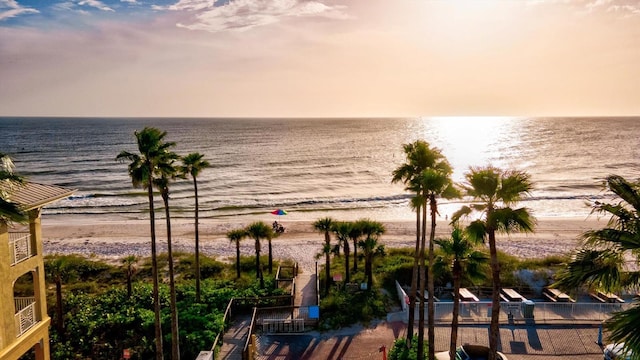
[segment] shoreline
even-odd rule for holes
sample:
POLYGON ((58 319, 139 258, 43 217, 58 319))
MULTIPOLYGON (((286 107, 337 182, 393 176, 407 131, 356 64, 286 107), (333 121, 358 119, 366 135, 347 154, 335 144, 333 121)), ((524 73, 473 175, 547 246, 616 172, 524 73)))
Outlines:
MULTIPOLYGON (((149 220, 97 221, 58 221, 48 222, 45 216, 42 222, 45 255, 52 254, 75 254, 115 261, 127 255, 150 256, 149 220)), ((508 254, 521 258, 541 258, 552 255, 565 255, 571 253, 580 243, 579 237, 584 231, 603 227, 608 221, 594 217, 585 218, 538 218, 534 234, 501 234, 497 236, 498 248, 508 254)), ((286 232, 272 241, 274 258, 296 260, 304 271, 313 271, 315 267, 315 255, 321 251, 324 236, 314 231, 311 225, 313 221, 288 221, 284 218, 276 219, 286 228, 286 232)), ((237 221, 202 220, 199 227, 201 252, 209 256, 215 256, 218 260, 225 261, 235 257, 235 246, 226 237, 227 231, 244 227, 252 221, 237 221)), ((381 238, 381 243, 393 248, 413 247, 415 243, 415 221, 381 221, 385 226, 387 231, 381 238)), ((174 251, 194 253, 194 225, 192 220, 172 220, 172 237, 174 251)), ((155 223, 159 253, 166 252, 166 227, 163 219, 159 219, 155 223)), ((436 237, 447 237, 451 231, 446 220, 442 219, 437 222, 436 237)), ((241 254, 250 255, 255 253, 253 239, 245 239, 241 244, 241 254)))

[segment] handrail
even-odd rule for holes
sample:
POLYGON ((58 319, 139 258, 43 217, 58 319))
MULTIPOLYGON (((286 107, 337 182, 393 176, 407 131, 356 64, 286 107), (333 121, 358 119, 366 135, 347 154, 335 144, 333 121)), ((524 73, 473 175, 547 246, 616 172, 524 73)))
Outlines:
POLYGON ((229 319, 231 316, 231 311, 235 298, 231 298, 226 308, 223 318, 223 327, 222 331, 218 333, 215 339, 211 348, 211 350, 215 353, 217 345, 218 342, 220 338, 224 333, 226 329, 225 329, 228 324, 227 323, 229 319))
POLYGON ((249 356, 249 347, 251 343, 252 339, 252 335, 255 330, 255 326, 254 328, 257 312, 257 307, 254 307, 250 326, 247 339, 245 343, 245 345, 243 349, 243 360, 248 360, 253 358, 249 356))
POLYGON ((319 305, 320 303, 320 292, 319 288, 320 288, 318 272, 318 262, 316 261, 315 265, 316 283, 316 305, 319 305))

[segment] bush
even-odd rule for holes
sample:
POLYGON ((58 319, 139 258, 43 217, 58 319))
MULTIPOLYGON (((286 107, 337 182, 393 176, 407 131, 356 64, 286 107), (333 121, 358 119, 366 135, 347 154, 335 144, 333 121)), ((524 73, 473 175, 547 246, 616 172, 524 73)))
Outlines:
MULTIPOLYGON (((411 349, 407 348, 407 342, 405 338, 400 338, 395 340, 394 344, 388 355, 389 360, 417 360, 417 347, 418 341, 413 341, 411 345, 411 349)), ((425 340, 424 344, 425 354, 425 360, 428 347, 428 344, 425 340)), ((417 335, 413 337, 417 339, 417 335)))

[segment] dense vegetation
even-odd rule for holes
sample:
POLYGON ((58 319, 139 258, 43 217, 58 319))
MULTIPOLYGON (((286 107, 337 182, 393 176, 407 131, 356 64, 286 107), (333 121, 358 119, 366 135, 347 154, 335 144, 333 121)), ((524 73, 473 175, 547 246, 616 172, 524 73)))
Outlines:
MULTIPOLYGON (((121 357, 124 349, 130 349, 131 359, 149 359, 154 357, 154 317, 150 259, 141 259, 135 262, 133 271, 128 263, 113 265, 97 260, 74 255, 46 257, 45 264, 49 278, 48 298, 49 314, 53 320, 51 334, 51 359, 116 359, 121 357), (58 325, 55 281, 51 277, 55 275, 51 269, 62 269, 62 316, 63 323, 58 325), (127 273, 133 273, 133 283, 131 297, 127 290, 127 273)), ((195 277, 193 270, 194 254, 174 253, 175 260, 177 306, 180 321, 181 357, 194 359, 201 350, 209 350, 217 334, 223 330, 223 316, 228 303, 232 297, 263 297, 271 295, 281 295, 283 291, 274 289, 275 284, 273 276, 264 276, 265 286, 261 287, 255 276, 254 257, 242 257, 240 262, 242 276, 236 279, 235 264, 222 263, 210 257, 200 255, 201 276, 201 302, 196 301, 195 277)), ((164 267, 161 271, 160 295, 162 314, 165 356, 169 356, 171 349, 169 293, 166 276, 168 269, 164 267)), ((166 254, 160 254, 159 259, 160 264, 166 264, 166 254)), ((29 288, 26 284, 16 287, 28 294, 29 288)))
MULTIPOLYGON (((379 258, 374 264, 374 286, 372 291, 362 291, 358 290, 361 283, 366 283, 366 277, 364 271, 354 272, 351 276, 351 286, 340 282, 335 282, 330 278, 331 292, 321 298, 321 328, 325 329, 338 328, 360 322, 366 323, 377 318, 384 317, 386 313, 398 307, 395 284, 396 279, 402 285, 410 284, 413 264, 413 249, 405 248, 387 248, 384 256, 379 258)), ((522 259, 499 252, 499 259, 504 275, 503 286, 517 288, 525 293, 534 292, 529 283, 519 274, 524 272, 534 274, 547 284, 553 281, 553 273, 561 269, 570 258, 555 256, 539 259, 522 259)), ((450 266, 435 265, 435 288, 444 288, 451 284, 453 275, 450 266)), ((485 273, 483 281, 473 281, 464 277, 462 281, 462 287, 480 287, 489 292, 491 287, 490 268, 487 264, 479 270, 485 273)), ((344 262, 338 259, 345 255, 335 255, 331 265, 331 274, 344 274, 345 270, 344 262)), ((435 248, 435 259, 446 259, 445 253, 439 248, 435 248)), ((326 282, 325 271, 318 271, 322 290, 326 282)), ((365 261, 360 258, 360 269, 365 261)))

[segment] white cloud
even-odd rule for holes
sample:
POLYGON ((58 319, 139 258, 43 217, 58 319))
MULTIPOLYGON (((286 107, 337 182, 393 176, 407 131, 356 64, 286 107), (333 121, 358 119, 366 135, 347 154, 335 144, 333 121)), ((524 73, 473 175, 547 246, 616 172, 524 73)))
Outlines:
POLYGON ((618 13, 629 16, 630 15, 640 15, 640 0, 528 0, 527 4, 532 5, 560 4, 574 7, 581 10, 586 10, 587 13, 603 12, 618 13))
POLYGON ((73 0, 69 1, 65 1, 56 4, 52 7, 57 10, 68 11, 72 11, 83 14, 89 14, 85 9, 89 7, 90 8, 94 8, 103 11, 108 11, 113 12, 114 10, 102 2, 98 0, 73 0))
POLYGON ((180 0, 175 4, 165 7, 157 6, 153 9, 189 12, 196 12, 194 23, 188 24, 178 23, 177 26, 188 29, 215 32, 227 30, 244 31, 256 27, 276 23, 288 17, 319 17, 337 19, 345 19, 350 17, 344 11, 347 7, 343 5, 329 6, 319 1, 299 0, 235 0, 225 1, 203 0, 180 0))
POLYGON ((100 1, 98 0, 83 0, 78 2, 78 5, 82 6, 86 6, 93 7, 100 10, 105 11, 114 11, 114 10, 100 1))
POLYGON ((119 0, 122 2, 134 4, 138 1, 136 0, 119 0))
POLYGON ((0 21, 14 17, 22 14, 35 13, 39 13, 39 11, 33 8, 25 7, 20 5, 14 0, 0 0, 0 21))

